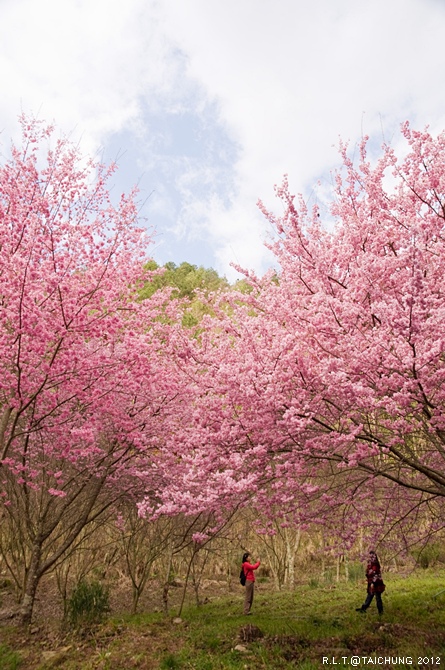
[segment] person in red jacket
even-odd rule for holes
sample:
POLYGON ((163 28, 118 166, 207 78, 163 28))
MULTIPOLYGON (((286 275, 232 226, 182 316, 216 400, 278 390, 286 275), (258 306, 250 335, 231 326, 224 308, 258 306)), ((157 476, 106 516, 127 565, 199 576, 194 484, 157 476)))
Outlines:
POLYGON ((255 577, 254 572, 260 565, 259 559, 256 563, 252 564, 247 560, 250 555, 247 551, 243 556, 242 561, 242 568, 246 577, 245 589, 244 612, 245 615, 250 615, 254 596, 254 589, 255 577))
POLYGON ((382 578, 380 565, 378 557, 374 551, 370 551, 365 575, 367 580, 367 596, 363 605, 355 610, 361 612, 366 612, 375 595, 376 598, 376 602, 379 615, 383 614, 383 605, 381 595, 385 589, 385 586, 382 578))

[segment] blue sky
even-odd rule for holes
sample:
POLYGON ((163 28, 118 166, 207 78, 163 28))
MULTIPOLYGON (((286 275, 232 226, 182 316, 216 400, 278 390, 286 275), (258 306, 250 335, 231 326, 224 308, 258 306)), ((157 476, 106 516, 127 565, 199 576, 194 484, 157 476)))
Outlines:
POLYGON ((77 0, 0 0, 0 141, 6 146, 17 133, 17 117, 21 110, 39 115, 80 140, 83 152, 102 155, 108 161, 118 158, 119 170, 114 180, 116 191, 129 190, 134 183, 140 184, 143 221, 156 232, 152 253, 158 263, 186 261, 212 268, 234 280, 233 262, 261 273, 272 263, 262 242, 269 230, 256 205, 258 197, 278 213, 281 209, 272 189, 287 172, 292 190, 323 206, 330 187, 330 172, 339 162, 336 146, 340 137, 356 143, 364 132, 378 145, 385 140, 398 144, 398 125, 407 118, 418 129, 428 124, 433 132, 445 130, 445 49, 445 0, 223 0, 77 0))

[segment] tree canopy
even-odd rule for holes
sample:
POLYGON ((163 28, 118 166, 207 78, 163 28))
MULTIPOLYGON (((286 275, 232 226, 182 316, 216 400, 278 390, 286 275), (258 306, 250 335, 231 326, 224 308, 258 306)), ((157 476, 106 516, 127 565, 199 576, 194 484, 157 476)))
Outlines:
POLYGON ((445 304, 445 136, 414 131, 405 123, 401 129, 409 151, 399 160, 391 146, 384 146, 381 157, 373 164, 367 156, 367 138, 360 144, 357 164, 350 159, 346 146, 340 147, 344 166, 337 172, 330 214, 337 221, 333 232, 324 226, 319 208, 308 209, 302 198, 297 203, 286 182, 276 190, 285 212, 280 218, 262 208, 277 234, 271 244, 280 272, 260 278, 246 274, 251 290, 240 303, 236 294, 232 295, 232 310, 206 320, 206 331, 188 358, 191 378, 196 382, 195 422, 187 456, 203 474, 200 487, 211 481, 211 496, 223 481, 227 498, 229 490, 252 496, 252 502, 267 513, 278 509, 304 524, 309 519, 337 524, 344 518, 344 537, 352 541, 356 528, 364 524, 370 537, 377 538, 402 519, 417 533, 442 527, 445 486, 445 365, 443 327, 445 304), (421 523, 417 514, 424 509, 421 523))

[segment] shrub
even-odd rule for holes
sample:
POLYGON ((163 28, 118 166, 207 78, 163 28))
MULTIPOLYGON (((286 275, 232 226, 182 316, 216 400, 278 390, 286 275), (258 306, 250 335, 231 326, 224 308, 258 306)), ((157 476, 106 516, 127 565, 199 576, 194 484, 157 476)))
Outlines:
POLYGON ((417 565, 424 569, 426 569, 430 567, 434 567, 437 562, 440 561, 441 553, 441 548, 439 544, 431 543, 422 548, 415 556, 417 565))
POLYGON ((82 579, 74 589, 68 601, 68 621, 71 626, 75 628, 84 627, 94 624, 99 623, 110 610, 109 603, 109 591, 103 584, 97 581, 88 582, 82 579))

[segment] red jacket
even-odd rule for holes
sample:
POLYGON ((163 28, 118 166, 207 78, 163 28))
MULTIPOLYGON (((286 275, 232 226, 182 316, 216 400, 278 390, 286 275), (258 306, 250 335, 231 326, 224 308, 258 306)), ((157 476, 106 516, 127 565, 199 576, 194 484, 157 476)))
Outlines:
POLYGON ((246 576, 246 580, 253 581, 254 583, 255 579, 254 573, 253 571, 257 569, 260 565, 260 561, 254 564, 251 564, 246 561, 242 565, 244 572, 246 576))
POLYGON ((374 560, 369 560, 367 566, 365 575, 368 583, 368 593, 382 593, 385 589, 385 587, 382 578, 380 564, 377 558, 374 560))

